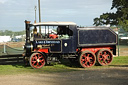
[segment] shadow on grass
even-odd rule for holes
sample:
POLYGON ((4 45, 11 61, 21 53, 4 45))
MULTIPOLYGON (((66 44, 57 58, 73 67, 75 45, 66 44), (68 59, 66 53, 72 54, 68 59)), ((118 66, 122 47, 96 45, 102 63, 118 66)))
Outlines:
POLYGON ((23 68, 32 69, 34 69, 29 66, 31 65, 25 65, 24 63, 20 63, 18 64, 12 64, 12 66, 18 68, 23 68))
POLYGON ((61 63, 62 64, 68 67, 76 68, 80 68, 80 63, 79 65, 78 61, 71 61, 68 59, 64 59, 60 60, 61 63))
MULTIPOLYGON (((47 67, 58 65, 63 65, 67 67, 74 68, 83 68, 79 66, 81 65, 77 62, 79 61, 71 61, 68 59, 61 59, 60 62, 53 62, 49 64, 44 65, 47 66, 49 66, 47 67)), ((8 64, 11 65, 17 68, 23 68, 34 69, 28 64, 29 65, 25 65, 24 63, 21 63, 17 64, 8 64)), ((95 66, 100 66, 100 65, 96 63, 95 66)), ((111 64, 111 66, 112 66, 112 65, 111 64)), ((114 66, 114 65, 113 64, 113 66, 114 66)))
MULTIPOLYGON (((78 62, 79 61, 70 62, 69 59, 61 59, 60 62, 53 62, 49 64, 44 65, 46 66, 50 66, 59 65, 63 65, 67 67, 74 68, 80 68, 80 66, 78 62)), ((19 64, 13 65, 14 67, 19 68, 29 68, 34 69, 32 68, 31 67, 30 65, 26 65, 23 63, 19 64)))
MULTIPOLYGON (((51 67, 49 66, 53 66, 53 67, 57 65, 57 66, 61 65, 59 66, 63 66, 71 68, 81 68, 78 62, 79 61, 72 61, 72 62, 68 59, 61 59, 60 62, 53 62, 50 64, 46 64, 46 66, 51 67)), ((26 65, 22 62, 23 63, 19 62, 21 63, 13 63, 3 64, 6 65, 11 65, 16 68, 20 68, 33 69, 29 64, 27 65, 26 65)))
POLYGON ((110 65, 108 66, 120 67, 128 67, 128 65, 110 65))

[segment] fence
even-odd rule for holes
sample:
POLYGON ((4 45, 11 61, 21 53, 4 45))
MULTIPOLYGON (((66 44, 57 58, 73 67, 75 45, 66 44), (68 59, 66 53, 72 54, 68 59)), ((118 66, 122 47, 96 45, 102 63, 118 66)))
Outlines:
POLYGON ((24 52, 23 49, 19 48, 12 48, 6 45, 0 45, 0 64, 12 64, 23 63, 23 59, 22 54, 24 52))
POLYGON ((120 39, 119 42, 120 45, 128 45, 128 39, 120 39))

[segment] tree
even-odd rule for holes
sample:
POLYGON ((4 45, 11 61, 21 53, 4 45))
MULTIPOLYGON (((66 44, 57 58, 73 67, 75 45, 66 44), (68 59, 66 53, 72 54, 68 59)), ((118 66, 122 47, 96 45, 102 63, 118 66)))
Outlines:
POLYGON ((110 24, 111 26, 115 25, 116 26, 120 26, 126 31, 128 31, 128 0, 113 0, 112 3, 112 5, 111 10, 115 8, 118 10, 114 13, 104 13, 101 15, 100 15, 99 19, 98 17, 94 19, 94 25, 98 26, 102 25, 106 25, 110 24))
POLYGON ((15 32, 8 30, 2 31, 4 30, 0 30, 0 36, 10 36, 15 35, 13 36, 24 35, 25 33, 25 31, 21 31, 15 32))
POLYGON ((6 30, 4 31, 4 35, 9 36, 10 36, 14 33, 12 31, 6 30))

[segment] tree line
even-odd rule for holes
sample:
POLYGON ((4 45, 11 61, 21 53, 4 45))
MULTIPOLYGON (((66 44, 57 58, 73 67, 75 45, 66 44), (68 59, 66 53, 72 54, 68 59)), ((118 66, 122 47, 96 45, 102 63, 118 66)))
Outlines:
POLYGON ((0 30, 0 36, 13 36, 24 35, 25 33, 25 31, 20 31, 16 32, 8 30, 2 31, 4 30, 0 30))
POLYGON ((97 16, 94 20, 94 25, 99 26, 106 25, 110 24, 108 25, 114 26, 118 26, 122 28, 126 31, 128 32, 128 0, 113 0, 112 3, 112 5, 111 10, 115 8, 116 10, 115 14, 113 11, 113 13, 109 12, 111 13, 104 13, 98 17, 97 16))

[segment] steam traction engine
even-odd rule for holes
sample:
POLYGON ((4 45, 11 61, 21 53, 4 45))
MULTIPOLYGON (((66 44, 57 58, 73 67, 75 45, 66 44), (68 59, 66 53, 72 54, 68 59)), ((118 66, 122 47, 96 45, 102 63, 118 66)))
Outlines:
POLYGON ((108 65, 112 62, 113 58, 113 55, 116 55, 116 51, 117 37, 116 33, 109 28, 103 27, 96 27, 78 28, 75 23, 71 22, 50 22, 38 23, 30 24, 30 22, 29 21, 25 21, 26 25, 26 35, 25 52, 24 57, 26 61, 27 58, 32 68, 40 68, 44 66, 48 61, 57 60, 63 57, 66 57, 75 61, 80 62, 78 63, 82 66, 80 67, 90 67, 94 65, 95 65, 96 61, 99 65, 108 65), (41 36, 35 37, 33 32, 32 31, 33 27, 35 29, 41 28, 41 33, 39 33, 37 34, 41 36))

